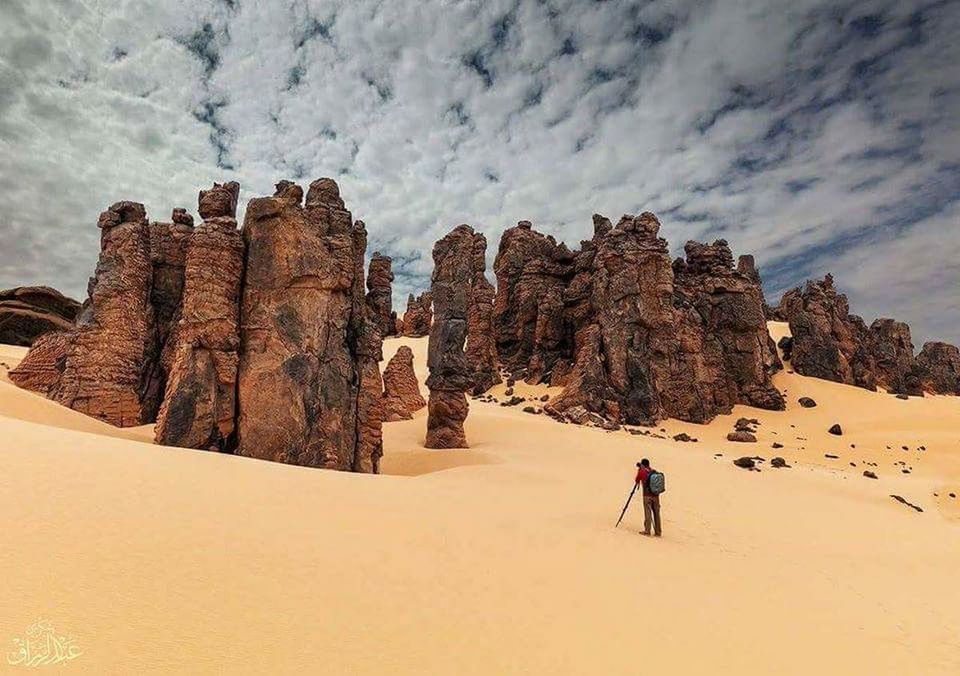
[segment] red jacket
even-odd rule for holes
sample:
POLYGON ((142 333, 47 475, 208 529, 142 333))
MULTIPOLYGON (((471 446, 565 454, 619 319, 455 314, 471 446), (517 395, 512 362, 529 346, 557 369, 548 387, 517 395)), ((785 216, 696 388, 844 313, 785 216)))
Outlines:
POLYGON ((643 494, 648 496, 649 492, 649 475, 654 471, 653 468, 642 467, 637 471, 636 483, 641 485, 643 494))

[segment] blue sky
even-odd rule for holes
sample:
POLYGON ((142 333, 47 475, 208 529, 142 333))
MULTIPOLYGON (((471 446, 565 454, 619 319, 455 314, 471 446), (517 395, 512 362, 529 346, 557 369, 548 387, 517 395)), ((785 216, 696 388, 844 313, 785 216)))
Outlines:
POLYGON ((487 234, 491 263, 501 230, 525 219, 574 246, 591 232, 591 216, 655 211, 675 252, 689 239, 727 238, 736 253, 755 253, 770 299, 807 278, 831 271, 865 320, 889 315, 910 322, 916 342, 960 339, 960 20, 960 2, 790 0, 701 2, 425 1, 188 0, 107 2, 7 0, 0 9, 0 287, 46 282, 82 298, 98 252, 97 213, 120 198, 143 201, 152 220, 166 220, 175 205, 195 211, 197 190, 216 180, 239 180, 242 203, 286 177, 304 184, 322 175, 336 178, 349 208, 368 225, 371 246, 395 257, 395 305, 429 283, 431 244, 457 223, 467 222, 487 234))

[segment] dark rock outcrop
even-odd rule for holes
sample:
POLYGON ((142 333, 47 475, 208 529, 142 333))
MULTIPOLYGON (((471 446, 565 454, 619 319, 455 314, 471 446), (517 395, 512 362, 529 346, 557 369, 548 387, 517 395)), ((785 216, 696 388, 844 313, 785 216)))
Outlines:
POLYGON ((463 427, 468 411, 468 404, 464 393, 472 388, 474 383, 473 371, 467 361, 464 347, 467 336, 469 310, 472 302, 475 267, 474 252, 478 235, 469 225, 459 225, 434 245, 433 252, 434 267, 431 289, 434 307, 434 316, 429 338, 428 359, 429 375, 426 382, 429 389, 427 433, 425 445, 429 448, 458 448, 467 446, 463 427))
POLYGON ((247 207, 242 234, 247 247, 247 263, 242 298, 238 400, 238 453, 263 459, 342 470, 377 471, 382 445, 380 438, 382 395, 378 365, 381 339, 375 323, 368 319, 364 295, 363 263, 367 236, 362 222, 353 223, 333 179, 319 179, 311 184, 303 207, 297 198, 302 193, 289 183, 278 184, 276 196, 252 199, 247 207))
POLYGON ((863 387, 872 390, 876 389, 876 376, 868 367, 866 344, 868 330, 860 317, 850 314, 846 295, 837 292, 830 274, 821 281, 810 281, 802 288, 793 289, 784 294, 777 312, 789 323, 792 336, 790 361, 794 370, 800 374, 863 387))
POLYGON ((407 307, 402 319, 402 327, 401 334, 406 337, 423 337, 429 334, 433 319, 432 300, 432 295, 430 291, 426 291, 415 297, 412 293, 408 296, 407 307))
POLYGON ((65 296, 55 289, 44 286, 30 286, 0 290, 0 343, 9 345, 30 346, 36 339, 45 334, 56 331, 68 331, 72 328, 81 307, 79 302, 65 296))
MULTIPOLYGON (((828 274, 822 281, 810 281, 802 288, 793 289, 785 293, 777 310, 778 317, 790 323, 792 338, 785 354, 797 373, 875 390, 879 387, 898 395, 921 395, 924 390, 943 393, 958 393, 949 376, 944 379, 931 376, 930 364, 939 359, 944 364, 950 363, 949 353, 956 354, 958 349, 945 343, 934 343, 926 355, 915 356, 909 325, 892 319, 878 318, 868 328, 860 317, 850 314, 847 298, 835 289, 832 276, 828 274)), ((950 373, 952 367, 937 367, 933 369, 941 374, 950 373)))
POLYGON ((865 349, 867 357, 867 366, 874 374, 877 385, 891 392, 912 395, 922 395, 921 379, 915 365, 914 350, 909 326, 905 323, 886 318, 879 318, 871 324, 868 331, 865 349))
POLYGON ((379 252, 375 252, 370 259, 367 281, 367 290, 366 301, 371 311, 372 316, 384 338, 394 334, 396 326, 396 320, 392 308, 392 282, 394 278, 392 271, 392 258, 383 255, 379 252))
POLYGON ((240 341, 239 332, 240 295, 244 264, 244 244, 235 219, 229 215, 206 219, 191 235, 186 253, 183 292, 176 325, 164 349, 164 360, 168 370, 164 397, 155 426, 155 439, 158 444, 212 450, 234 450, 235 444, 236 391, 240 341))
POLYGON ((90 296, 76 328, 65 334, 48 334, 49 339, 28 354, 17 369, 10 371, 10 378, 20 386, 40 392, 61 404, 118 426, 140 425, 154 420, 159 403, 159 393, 155 380, 159 358, 154 309, 150 299, 153 273, 151 258, 149 229, 143 204, 119 201, 100 215, 101 250, 96 272, 89 285, 90 296))
POLYGON ((402 345, 388 363, 383 372, 384 421, 387 422, 411 419, 413 413, 425 406, 426 402, 420 392, 418 383, 413 366, 413 353, 409 347, 402 345))
POLYGON ((960 351, 956 346, 941 342, 927 342, 923 346, 916 360, 923 390, 935 393, 960 395, 960 351))

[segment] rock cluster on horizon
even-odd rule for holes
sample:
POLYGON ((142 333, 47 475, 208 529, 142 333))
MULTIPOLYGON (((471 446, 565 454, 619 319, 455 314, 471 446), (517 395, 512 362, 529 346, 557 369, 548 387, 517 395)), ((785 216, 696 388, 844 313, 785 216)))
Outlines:
POLYGON ((654 214, 624 215, 616 225, 602 215, 593 216, 593 236, 574 251, 522 221, 503 234, 493 267, 497 288, 486 279, 486 238, 462 224, 434 244, 432 289, 409 299, 402 319, 392 310, 392 259, 375 252, 365 275, 366 228, 352 218, 333 179, 318 179, 305 190, 290 181, 278 182, 274 195, 249 200, 242 230, 235 221, 240 185, 229 181, 198 193, 199 226, 185 209, 175 208, 169 222, 149 222, 142 203, 120 201, 100 214, 101 252, 83 307, 44 287, 0 292, 0 312, 47 322, 25 359, 8 374, 12 381, 74 409, 121 427, 154 423, 157 443, 229 452, 281 462, 359 472, 377 472, 382 451, 382 421, 408 419, 422 406, 409 348, 400 347, 381 378, 382 341, 386 335, 429 336, 427 448, 465 448, 466 391, 478 397, 507 374, 510 389, 516 379, 564 388, 543 406, 543 412, 561 420, 589 419, 615 430, 621 424, 650 425, 668 417, 702 424, 740 404, 781 411, 786 403, 770 378, 782 365, 765 323, 771 317, 788 322, 793 336, 780 341, 795 372, 870 389, 884 388, 902 397, 930 392, 960 395, 960 350, 946 343, 929 342, 915 355, 908 325, 884 317, 867 326, 835 288, 831 276, 787 292, 776 309, 767 306, 753 256, 734 257, 726 241, 685 243, 685 257, 672 260, 654 214))
POLYGON ((594 215, 594 237, 575 252, 534 230, 526 220, 505 232, 494 266, 498 281, 494 331, 505 368, 530 382, 565 386, 547 407, 556 414, 580 406, 617 423, 650 424, 668 416, 703 423, 741 403, 772 409, 784 408, 783 396, 773 387, 769 375, 780 365, 766 329, 759 279, 736 269, 727 243, 720 240, 711 245, 688 242, 686 260, 671 261, 666 241, 658 236, 660 223, 651 213, 623 217, 616 226, 603 216, 594 215))
POLYGON ((196 229, 185 210, 175 209, 171 223, 148 223, 142 204, 120 201, 101 215, 102 242, 100 260, 90 286, 90 297, 74 328, 43 336, 9 377, 20 386, 43 393, 58 402, 121 427, 154 422, 158 443, 233 452, 263 459, 342 470, 377 472, 382 451, 383 388, 379 369, 382 338, 378 322, 364 295, 366 231, 361 221, 353 222, 333 180, 323 179, 311 183, 304 205, 302 187, 281 180, 274 196, 250 200, 241 232, 235 221, 239 184, 232 182, 199 192, 199 212, 203 221, 196 229))
POLYGON ((9 345, 30 346, 38 338, 48 332, 70 330, 81 308, 81 303, 65 296, 55 289, 44 286, 26 286, 0 290, 0 343, 9 345))
POLYGON ((925 391, 944 394, 960 394, 960 361, 956 347, 945 343, 929 342, 924 345, 919 355, 915 356, 909 325, 892 319, 879 318, 868 327, 861 317, 850 313, 846 296, 836 290, 832 275, 827 274, 823 280, 810 280, 804 286, 788 290, 773 313, 776 318, 789 323, 792 336, 789 346, 789 356, 793 369, 800 374, 874 390, 880 387, 899 395, 921 395, 925 391))

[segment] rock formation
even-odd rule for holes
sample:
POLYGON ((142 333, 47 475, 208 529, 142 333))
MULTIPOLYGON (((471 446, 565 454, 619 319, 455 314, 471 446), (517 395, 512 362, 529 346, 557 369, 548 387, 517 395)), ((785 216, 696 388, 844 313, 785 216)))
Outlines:
POLYGON ((59 403, 119 426, 140 425, 154 420, 160 396, 155 379, 159 357, 153 306, 150 301, 153 272, 150 253, 150 233, 143 204, 119 201, 100 215, 101 251, 95 275, 89 286, 90 298, 76 328, 70 331, 65 339, 48 334, 49 339, 28 354, 19 367, 10 372, 10 378, 20 386, 42 392, 59 403), (63 350, 55 356, 53 350, 63 350))
POLYGON ((418 383, 413 366, 413 353, 409 347, 402 345, 388 363, 383 372, 383 387, 384 421, 387 422, 410 419, 413 413, 425 406, 426 402, 420 392, 418 383))
MULTIPOLYGON (((223 184, 215 184, 210 190, 200 190, 198 198, 198 210, 202 220, 207 220, 219 217, 230 217, 235 219, 240 187, 236 181, 223 184)), ((294 185, 287 181, 282 181, 281 185, 286 186, 294 185)))
POLYGON ((764 301, 759 278, 752 264, 745 266, 743 256, 735 271, 732 255, 726 241, 718 240, 711 245, 689 242, 685 246, 686 260, 677 259, 674 263, 675 283, 674 305, 681 313, 681 324, 693 328, 689 335, 700 337, 701 346, 692 351, 680 349, 686 355, 692 355, 696 362, 692 369, 697 381, 709 383, 701 395, 707 403, 699 414, 706 421, 718 413, 728 411, 738 402, 770 410, 783 410, 786 404, 768 377, 781 366, 775 346, 768 333, 763 312, 764 301))
POLYGON ((432 302, 432 295, 430 291, 426 291, 416 297, 412 293, 408 297, 406 311, 403 316, 401 334, 406 337, 423 337, 429 334, 433 319, 432 302))
POLYGON ((944 375, 949 373, 950 354, 958 349, 945 343, 930 343, 930 350, 915 357, 909 325, 892 319, 881 318, 874 321, 868 328, 860 317, 850 314, 846 296, 835 289, 832 276, 828 274, 822 281, 808 281, 803 288, 795 288, 785 293, 775 314, 789 323, 792 335, 789 356, 793 368, 797 373, 874 390, 879 386, 893 393, 904 395, 920 395, 925 391, 954 394, 949 376, 943 378, 932 376, 931 366, 935 372, 944 375))
POLYGON ((380 438, 381 390, 379 370, 380 337, 365 308, 363 269, 367 233, 361 221, 354 224, 333 179, 320 179, 311 183, 304 207, 298 201, 302 192, 289 182, 278 184, 275 196, 252 199, 247 207, 242 234, 247 247, 247 263, 242 298, 238 395, 238 453, 252 457, 325 468, 377 472, 382 446, 380 438))
POLYGON ((232 450, 235 445, 235 418, 239 339, 239 304, 244 261, 244 245, 234 216, 225 214, 206 218, 189 239, 184 262, 185 269, 182 298, 175 327, 164 349, 164 359, 168 371, 165 392, 155 428, 155 439, 158 444, 213 450, 232 450))
POLYGON ((790 358, 793 369, 800 374, 863 387, 872 390, 876 389, 876 376, 867 367, 868 362, 865 345, 868 331, 862 319, 850 313, 846 296, 837 292, 830 274, 821 281, 810 281, 802 288, 793 289, 784 294, 776 313, 789 323, 792 336, 790 358))
POLYGON ((554 367, 558 360, 569 356, 572 351, 571 338, 564 323, 564 290, 573 274, 574 255, 562 244, 558 245, 553 238, 534 231, 529 221, 520 221, 517 226, 507 229, 502 236, 494 264, 497 286, 493 320, 497 351, 504 366, 514 375, 524 378, 533 384, 550 379, 554 367))
POLYGON ((505 233, 495 265, 500 285, 497 300, 496 327, 502 362, 534 382, 549 378, 551 384, 565 386, 562 393, 549 402, 548 409, 556 414, 578 406, 616 422, 649 425, 666 416, 703 423, 739 402, 776 410, 784 407, 783 397, 771 384, 770 375, 780 364, 766 330, 759 276, 734 267, 731 251, 722 239, 711 245, 688 242, 686 260, 671 262, 665 240, 658 236, 660 222, 649 212, 637 217, 625 215, 615 227, 605 217, 594 215, 594 237, 575 252, 534 231, 525 221, 505 233))
POLYGON ((960 351, 956 346, 941 342, 927 342, 923 346, 916 360, 923 390, 936 393, 960 395, 960 351))
POLYGON ((434 267, 431 290, 434 306, 434 316, 429 338, 428 357, 429 375, 426 382, 429 390, 427 434, 425 445, 429 448, 458 448, 467 446, 463 426, 468 410, 465 392, 473 387, 474 379, 464 351, 468 324, 468 315, 472 300, 475 269, 475 249, 478 236, 469 225, 460 225, 436 243, 433 249, 434 267))
POLYGON ((366 297, 366 301, 371 310, 372 316, 378 326, 383 337, 391 336, 395 333, 396 319, 392 309, 392 283, 394 276, 391 269, 392 260, 389 256, 384 256, 379 252, 375 252, 370 259, 368 276, 366 281, 368 290, 366 297))
POLYGON ((55 289, 44 286, 31 286, 0 290, 0 343, 12 345, 29 346, 38 338, 44 334, 55 331, 67 331, 71 329, 80 310, 80 303, 65 296, 55 289))
POLYGON ((177 322, 183 295, 187 251, 193 232, 193 218, 183 208, 175 208, 170 223, 152 222, 149 226, 149 240, 152 277, 150 288, 150 301, 153 308, 156 345, 153 352, 162 357, 154 361, 148 378, 149 400, 160 402, 163 396, 170 363, 163 358, 168 340, 177 322))
POLYGON ((867 367, 873 372, 877 385, 891 392, 912 395, 922 395, 921 379, 915 365, 914 349, 909 326, 905 323, 886 318, 879 318, 872 323, 868 330, 865 348, 868 360, 867 367))
POLYGON ((465 351, 467 363, 471 373, 473 394, 481 394, 500 381, 497 352, 493 334, 493 308, 496 291, 485 275, 486 238, 477 232, 473 240, 471 288, 470 302, 467 317, 467 333, 465 351))

